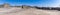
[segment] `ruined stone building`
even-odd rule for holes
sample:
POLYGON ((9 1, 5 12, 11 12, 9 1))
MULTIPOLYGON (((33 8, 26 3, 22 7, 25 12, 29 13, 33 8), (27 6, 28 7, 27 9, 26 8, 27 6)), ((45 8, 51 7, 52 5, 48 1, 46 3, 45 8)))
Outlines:
POLYGON ((10 6, 10 4, 9 3, 5 3, 1 5, 0 4, 0 8, 5 8, 16 7, 21 7, 19 6, 10 6))
POLYGON ((6 8, 10 7, 8 3, 3 3, 5 4, 0 5, 0 8, 6 8))

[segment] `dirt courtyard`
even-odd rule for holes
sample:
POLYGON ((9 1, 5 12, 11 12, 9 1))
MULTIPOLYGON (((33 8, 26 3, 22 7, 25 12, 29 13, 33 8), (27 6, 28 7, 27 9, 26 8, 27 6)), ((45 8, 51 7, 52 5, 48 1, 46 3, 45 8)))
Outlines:
POLYGON ((11 9, 4 8, 0 8, 0 15, 60 15, 60 11, 54 10, 45 10, 39 9, 31 8, 27 9, 17 8, 9 8, 11 9))

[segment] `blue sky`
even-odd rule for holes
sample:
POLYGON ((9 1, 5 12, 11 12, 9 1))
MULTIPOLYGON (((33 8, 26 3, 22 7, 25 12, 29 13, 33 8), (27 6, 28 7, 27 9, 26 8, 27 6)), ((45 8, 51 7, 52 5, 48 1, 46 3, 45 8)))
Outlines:
POLYGON ((45 7, 60 7, 60 0, 0 0, 0 4, 6 3, 6 2, 13 6, 14 6, 17 5, 15 6, 26 5, 34 6, 45 7))

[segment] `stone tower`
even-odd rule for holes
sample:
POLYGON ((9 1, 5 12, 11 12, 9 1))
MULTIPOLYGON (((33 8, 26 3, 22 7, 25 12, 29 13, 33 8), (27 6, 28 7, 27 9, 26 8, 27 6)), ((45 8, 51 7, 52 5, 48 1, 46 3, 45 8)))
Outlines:
POLYGON ((4 5, 4 8, 9 8, 11 6, 7 3, 2 4, 4 5))

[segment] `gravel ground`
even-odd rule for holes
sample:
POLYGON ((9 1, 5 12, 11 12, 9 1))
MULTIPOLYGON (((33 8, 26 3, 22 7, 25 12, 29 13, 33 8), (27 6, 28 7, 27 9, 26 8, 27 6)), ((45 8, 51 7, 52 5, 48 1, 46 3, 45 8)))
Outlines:
POLYGON ((11 9, 4 8, 0 8, 0 15, 60 15, 60 11, 54 10, 45 10, 39 9, 31 8, 27 9, 17 8, 9 8, 11 9))

